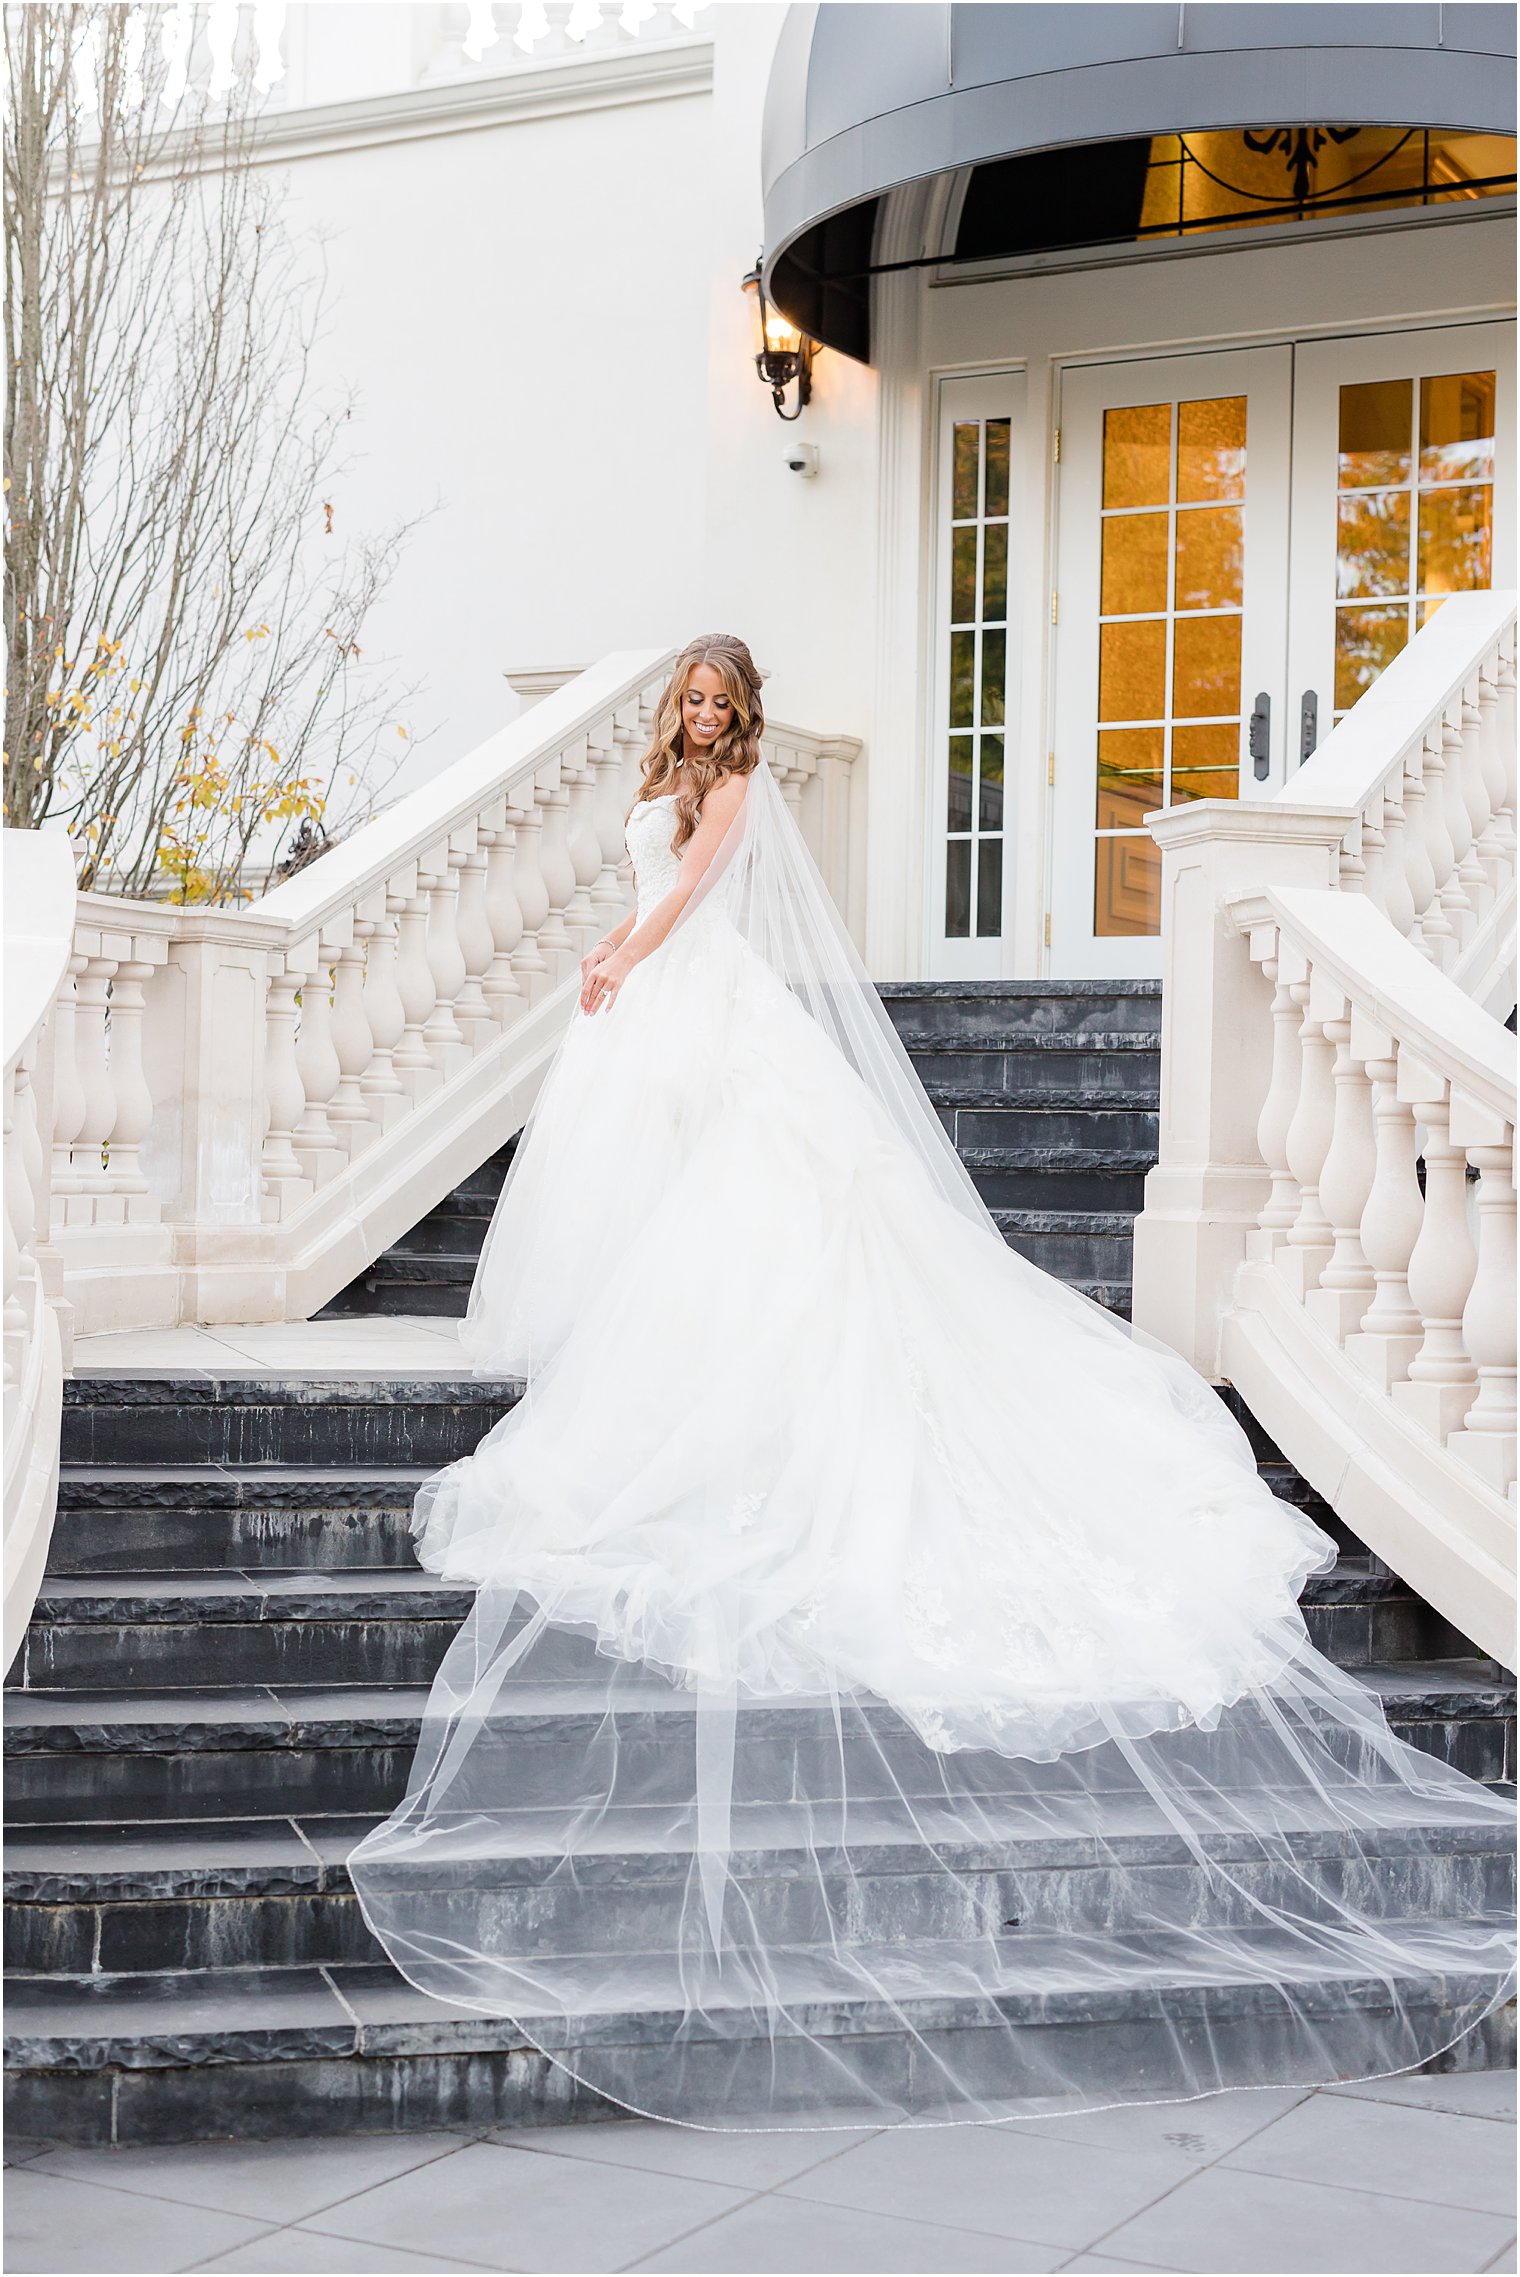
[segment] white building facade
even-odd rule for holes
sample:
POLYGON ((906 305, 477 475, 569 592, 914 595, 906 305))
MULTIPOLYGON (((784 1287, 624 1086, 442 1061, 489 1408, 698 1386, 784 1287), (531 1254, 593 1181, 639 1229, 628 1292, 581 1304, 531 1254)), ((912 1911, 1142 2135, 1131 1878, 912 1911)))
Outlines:
POLYGON ((870 778, 863 939, 878 978, 1141 974, 1158 970, 1159 863, 1142 815, 1195 796, 1270 796, 1448 591, 1515 583, 1513 18, 1504 7, 783 7, 730 0, 629 30, 608 11, 308 5, 287 11, 288 74, 264 147, 288 172, 292 210, 327 234, 335 318, 326 354, 363 394, 350 516, 429 508, 379 628, 420 695, 423 766, 452 760, 511 713, 513 677, 578 667, 604 651, 719 626, 745 634, 768 671, 776 711, 864 738, 870 778), (763 240, 771 297, 820 338, 808 406, 784 428, 753 372, 752 301, 739 287, 763 240), (784 463, 794 440, 817 452, 811 479, 784 463))

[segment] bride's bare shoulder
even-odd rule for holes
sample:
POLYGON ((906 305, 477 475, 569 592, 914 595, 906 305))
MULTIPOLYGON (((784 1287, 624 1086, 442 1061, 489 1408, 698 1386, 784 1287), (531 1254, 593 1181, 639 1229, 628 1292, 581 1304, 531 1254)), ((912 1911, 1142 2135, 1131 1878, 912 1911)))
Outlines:
POLYGON ((714 818, 726 823, 731 820, 743 803, 748 787, 749 777, 743 774, 730 773, 708 791, 702 800, 701 813, 703 819, 714 818))

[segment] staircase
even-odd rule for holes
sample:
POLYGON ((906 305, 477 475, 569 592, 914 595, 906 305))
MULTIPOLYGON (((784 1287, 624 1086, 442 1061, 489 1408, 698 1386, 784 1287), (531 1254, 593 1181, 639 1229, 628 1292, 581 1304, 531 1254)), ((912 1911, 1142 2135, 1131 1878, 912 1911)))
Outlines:
MULTIPOLYGON (((1062 981, 889 984, 880 991, 908 1054, 1008 1242, 1033 1262, 1127 1318, 1134 1219, 1142 1204, 1144 1174, 1155 1160, 1159 1070, 1159 983, 1148 981, 1062 981)), ((320 1317, 463 1315, 484 1235, 513 1151, 511 1143, 487 1161, 328 1304, 320 1317)))
MULTIPOLYGON (((444 2009, 397 1979, 368 1937, 342 1863, 360 1834, 401 1795, 428 1682, 469 1600, 412 1565, 406 1513, 421 1477, 471 1448, 512 1403, 513 1387, 473 1382, 237 1377, 83 1379, 68 1387, 60 1505, 47 1578, 6 1705, 9 1743, 6 1895, 9 2121, 23 2134, 94 2142, 381 2130, 480 2122, 545 2123, 605 2112, 509 2025, 444 2009)), ((1142 985, 895 989, 893 1015, 1011 1241, 1122 1308, 1127 1288, 1127 1234, 1152 1114, 1154 994, 1142 985)), ((1402 1735, 1485 1781, 1513 1778, 1513 1685, 1353 1541, 1258 1431, 1258 1462, 1275 1491, 1303 1503, 1342 1545, 1335 1571, 1310 1583, 1305 1610, 1316 1643, 1378 1691, 1402 1735)), ((1127 1862, 1123 1835, 1046 1854, 969 1850, 962 1864, 976 1903, 1041 1935, 1101 1915, 1112 1866, 1165 1873, 1189 1865, 1148 1834, 1127 1862)), ((1419 1904, 1474 1914, 1505 1905, 1511 1862, 1471 1835, 1452 1840, 1419 1904)), ((1095 2073, 1135 2039, 1132 1995, 1043 1999, 1040 2024, 1081 2046, 1095 2073)), ((915 1854, 897 1832, 864 1882, 875 1936, 913 1899, 915 1854)), ((1226 1971, 1205 1996, 1214 2044, 1248 2050, 1258 2025, 1226 1971)), ((659 2015, 601 2019, 604 2042, 623 2045, 630 2099, 659 2015)), ((614 1936, 617 1889, 669 1870, 630 1834, 608 1866, 614 1936)), ((1460 2064, 1513 2061, 1510 2019, 1498 2015, 1447 2059, 1460 2064)), ((782 1909, 789 1884, 786 1854, 758 1853, 752 1901, 782 1909)), ((523 1740, 545 1746, 580 1712, 571 1689, 523 1740)), ((462 1308, 465 1281, 433 1281, 437 1312, 462 1308)), ((487 1212, 443 1208, 450 1243, 487 1212)), ((372 1309, 409 1308, 377 1273, 372 1309)), ((975 2026, 938 1999, 935 2029, 975 2026)), ((473 1254, 443 1245, 403 1250, 413 1259, 473 1254)), ((1434 1979, 1419 1994, 1440 2013, 1450 1991, 1434 1979)), ((484 1202, 490 1165, 465 1197, 484 1202)))

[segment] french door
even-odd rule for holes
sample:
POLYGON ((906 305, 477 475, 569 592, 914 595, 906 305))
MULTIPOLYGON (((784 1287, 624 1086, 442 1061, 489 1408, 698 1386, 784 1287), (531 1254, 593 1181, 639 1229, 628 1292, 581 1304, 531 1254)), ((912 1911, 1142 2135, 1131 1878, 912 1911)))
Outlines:
POLYGON ((1057 547, 1053 782, 1049 941, 1051 971, 1070 976, 1144 975, 1159 969, 1160 856, 1143 823, 1148 812, 1196 798, 1268 795, 1283 779, 1292 350, 1281 346, 1078 368, 1066 374, 1061 397, 1061 481, 1057 547))
POLYGON ((935 492, 937 534, 929 780, 928 969, 933 977, 956 979, 998 976, 1011 895, 1011 804, 1019 689, 1018 639, 1022 627, 1018 539, 1023 493, 1025 379, 1020 371, 942 382, 935 492))
POLYGON ((1160 863, 1143 815, 1196 797, 1271 797, 1451 592, 1515 583, 1513 325, 1480 323, 1070 369, 1062 384, 1048 936, 1051 972, 1071 976, 1145 974, 1159 971, 1160 863))

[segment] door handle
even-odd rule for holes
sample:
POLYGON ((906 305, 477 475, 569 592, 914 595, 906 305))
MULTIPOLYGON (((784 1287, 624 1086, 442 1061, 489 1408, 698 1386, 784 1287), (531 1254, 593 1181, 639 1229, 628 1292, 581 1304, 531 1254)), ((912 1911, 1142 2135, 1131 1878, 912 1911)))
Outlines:
POLYGON ((1266 691, 1257 695, 1248 725, 1248 751, 1253 764, 1254 779, 1261 782, 1267 779, 1270 766, 1270 696, 1266 691))
POLYGON ((1305 764, 1316 749, 1318 737, 1318 700, 1316 691, 1309 689, 1304 692, 1301 699, 1300 716, 1299 765, 1305 764))

